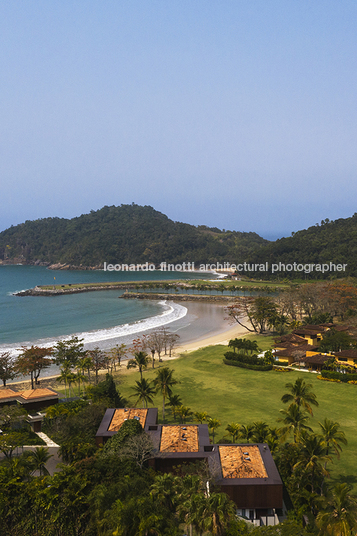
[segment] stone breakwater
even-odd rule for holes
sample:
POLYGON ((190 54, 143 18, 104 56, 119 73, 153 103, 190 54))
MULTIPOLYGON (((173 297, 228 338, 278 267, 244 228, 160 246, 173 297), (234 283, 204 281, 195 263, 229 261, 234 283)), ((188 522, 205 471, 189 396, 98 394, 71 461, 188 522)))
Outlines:
POLYGON ((224 303, 237 301, 237 297, 227 296, 218 296, 186 294, 170 294, 162 293, 164 294, 156 293, 139 293, 127 292, 122 295, 118 298, 127 299, 167 300, 174 301, 200 301, 216 303, 224 303))
POLYGON ((37 286, 31 289, 24 290, 19 292, 15 293, 16 296, 55 296, 71 294, 104 290, 126 290, 127 288, 131 288, 135 289, 135 286, 116 284, 111 285, 100 285, 86 286, 80 287, 73 285, 73 288, 61 288, 55 287, 54 289, 42 288, 37 286))

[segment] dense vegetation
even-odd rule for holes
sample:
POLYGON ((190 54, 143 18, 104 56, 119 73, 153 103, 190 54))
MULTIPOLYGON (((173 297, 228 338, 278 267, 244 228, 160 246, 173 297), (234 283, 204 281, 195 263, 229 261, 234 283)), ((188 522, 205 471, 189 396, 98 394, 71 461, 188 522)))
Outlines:
POLYGON ((293 279, 297 278, 312 279, 334 276, 357 275, 357 213, 349 218, 332 221, 326 220, 310 228, 293 233, 290 237, 271 242, 259 237, 256 233, 229 231, 174 222, 151 206, 126 205, 106 207, 72 219, 48 218, 30 221, 12 227, 0 233, 0 260, 28 263, 63 263, 75 266, 99 266, 105 263, 172 263, 193 262, 197 265, 220 262, 257 264, 272 263, 322 264, 326 263, 347 264, 346 272, 306 272, 289 271, 263 272, 245 271, 243 275, 277 279, 288 278, 293 279))
MULTIPOLYGON (((295 262, 304 264, 309 263, 344 263, 348 264, 345 275, 357 276, 357 212, 352 217, 333 221, 327 219, 316 225, 292 234, 292 236, 267 243, 252 254, 246 261, 252 263, 263 263, 267 261, 271 263, 281 263, 286 264, 295 262)), ((293 271, 285 271, 273 274, 269 273, 265 274, 275 279, 284 278, 296 278, 299 274, 293 271)), ((300 273, 300 277, 310 279, 329 277, 331 273, 313 272, 309 274, 300 273)), ((332 272, 332 275, 339 275, 338 272, 332 272)))
POLYGON ((134 204, 108 207, 71 219, 49 218, 26 222, 8 229, 0 233, 0 259, 14 259, 18 262, 31 263, 39 262, 50 263, 66 263, 76 266, 97 266, 105 263, 157 263, 163 262, 176 263, 188 262, 205 263, 232 261, 245 258, 254 250, 267 242, 255 233, 225 232, 203 226, 196 227, 192 225, 172 221, 168 217, 149 206, 140 206, 134 204))

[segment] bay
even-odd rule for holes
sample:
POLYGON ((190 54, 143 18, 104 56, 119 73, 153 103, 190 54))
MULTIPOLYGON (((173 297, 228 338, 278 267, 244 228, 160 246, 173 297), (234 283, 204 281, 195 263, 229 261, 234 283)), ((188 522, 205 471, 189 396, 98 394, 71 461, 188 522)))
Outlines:
POLYGON ((33 266, 12 266, 0 266, 0 351, 13 350, 23 345, 51 343, 53 339, 57 340, 73 334, 84 335, 88 347, 95 345, 99 340, 110 341, 116 337, 120 337, 169 323, 184 317, 187 311, 182 305, 146 300, 121 300, 117 298, 123 291, 97 291, 63 296, 43 297, 34 296, 18 297, 13 293, 40 285, 73 283, 93 283, 109 281, 145 281, 202 278, 203 274, 153 271, 149 272, 132 272, 76 271, 49 270, 45 267, 33 266))

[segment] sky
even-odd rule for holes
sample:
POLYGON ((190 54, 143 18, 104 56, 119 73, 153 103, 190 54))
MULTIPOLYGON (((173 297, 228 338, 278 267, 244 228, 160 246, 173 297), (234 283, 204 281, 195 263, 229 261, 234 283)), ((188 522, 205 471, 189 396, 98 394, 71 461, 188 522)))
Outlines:
POLYGON ((350 217, 356 212, 357 184, 357 4, 356 0, 230 0, 3 0, 0 4, 0 231, 27 220, 49 217, 72 218, 107 205, 136 204, 149 205, 176 221, 240 231, 252 231, 273 240, 322 221, 350 217))

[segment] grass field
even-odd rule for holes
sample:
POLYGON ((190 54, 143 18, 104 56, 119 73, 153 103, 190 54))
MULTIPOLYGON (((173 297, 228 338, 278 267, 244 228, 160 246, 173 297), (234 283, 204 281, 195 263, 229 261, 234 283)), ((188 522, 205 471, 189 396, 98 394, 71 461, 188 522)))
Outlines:
MULTIPOLYGON (((211 417, 218 418, 222 424, 216 433, 216 441, 226 434, 225 427, 230 421, 245 424, 257 421, 265 421, 271 426, 278 426, 279 410, 285 407, 281 402, 281 397, 286 392, 285 383, 294 381, 300 376, 313 385, 313 391, 317 396, 319 407, 314 408, 314 416, 310 421, 310 425, 316 432, 320 431, 318 422, 328 418, 339 422, 348 440, 348 445, 344 447, 340 461, 335 458, 331 470, 332 480, 345 480, 357 487, 357 468, 356 463, 357 431, 357 386, 346 384, 332 383, 319 380, 315 374, 296 372, 284 373, 272 371, 266 372, 255 371, 224 365, 221 358, 228 347, 219 345, 204 348, 183 356, 175 360, 162 363, 161 366, 168 366, 175 370, 174 377, 181 382, 174 387, 174 393, 180 395, 185 406, 189 406, 193 412, 207 411, 211 417)), ((118 378, 119 382, 118 389, 122 395, 134 402, 134 398, 129 398, 132 393, 131 388, 140 377, 138 371, 130 371, 129 374, 119 374, 118 378)), ((263 350, 271 347, 271 337, 258 338, 256 339, 263 350)), ((161 415, 162 399, 159 394, 155 396, 154 407, 159 407, 159 419, 161 415)), ((154 378, 154 371, 150 367, 143 375, 148 379, 154 378)), ((170 411, 168 411, 166 421, 173 422, 170 411)))

